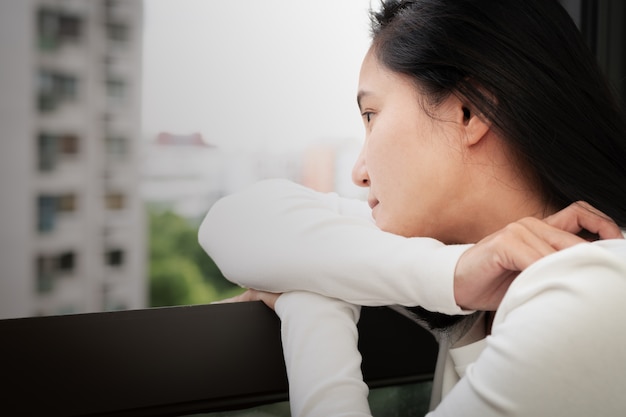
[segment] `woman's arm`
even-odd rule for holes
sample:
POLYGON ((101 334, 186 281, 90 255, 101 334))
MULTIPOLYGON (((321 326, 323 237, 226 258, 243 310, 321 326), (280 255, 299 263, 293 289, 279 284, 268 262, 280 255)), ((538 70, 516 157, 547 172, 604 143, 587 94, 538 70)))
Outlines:
POLYGON ((626 407, 626 401, 622 391, 626 381, 626 334, 622 327, 623 301, 626 297, 626 244, 622 239, 588 244, 582 244, 547 257, 536 263, 519 275, 504 298, 495 318, 491 336, 487 337, 487 346, 475 363, 468 368, 465 376, 430 416, 535 416, 540 415, 561 416, 622 415, 626 407))
MULTIPOLYGON (((568 361, 566 353, 579 347, 560 346, 552 357, 545 357, 533 351, 545 352, 545 347, 559 346, 558 341, 584 342, 593 348, 601 337, 589 337, 593 331, 600 334, 609 330, 596 325, 594 316, 585 323, 574 318, 576 312, 595 311, 592 304, 600 303, 615 315, 616 308, 626 294, 626 265, 626 244, 622 239, 594 243, 591 251, 577 249, 591 246, 581 245, 551 257, 531 268, 520 279, 522 284, 515 284, 512 296, 508 296, 496 318, 496 325, 487 351, 497 359, 484 359, 484 354, 433 415, 498 415, 503 406, 499 400, 518 408, 516 392, 523 396, 534 389, 545 390, 542 380, 557 379, 547 387, 563 386, 562 371, 541 373, 555 363, 557 370, 564 367, 560 360, 568 361), (558 299, 563 290, 565 294, 575 290, 581 299, 562 304, 558 299), (593 247, 609 249, 617 255, 606 256, 594 251, 593 247), (587 286, 601 293, 589 292, 583 287, 577 289, 574 284, 587 286), (525 361, 529 360, 535 367, 521 365, 525 361), (583 323, 592 329, 585 334, 583 323), (477 377, 476 369, 482 369, 484 373, 477 377), (516 375, 525 375, 525 380, 518 380, 516 375), (505 327, 498 324, 505 320, 509 324, 505 327), (555 262, 553 269, 543 268, 555 262), (570 308, 574 313, 562 314, 570 308), (582 309, 590 303, 590 309, 582 309)), ((294 415, 334 415, 331 410, 353 410, 360 415, 367 415, 359 365, 360 361, 353 325, 358 318, 358 307, 314 294, 298 293, 278 295, 255 291, 249 291, 236 298, 240 301, 261 300, 277 311, 283 321, 283 344, 290 381, 294 415)), ((598 223, 596 217, 587 217, 589 211, 571 207, 544 221, 557 227, 546 228, 544 222, 522 221, 522 230, 527 230, 535 238, 529 240, 528 233, 520 233, 517 226, 512 236, 504 230, 504 238, 489 239, 489 245, 505 243, 517 255, 538 246, 551 253, 566 242, 579 242, 563 238, 561 229, 577 232, 582 226, 605 237, 622 236, 614 224, 598 223)), ((621 338, 616 346, 621 350, 626 344, 623 334, 613 329, 621 338)), ((524 263, 532 261, 512 258, 512 262, 525 269, 524 263)), ((606 320, 602 323, 614 328, 614 322, 606 320)), ((517 413, 512 415, 545 415, 517 413)))
POLYGON ((276 302, 276 311, 281 319, 281 330, 284 354, 289 381, 291 415, 295 417, 324 417, 332 416, 371 417, 367 398, 369 389, 362 379, 361 366, 361 356, 357 347, 358 334, 356 325, 360 312, 360 307, 340 300, 328 298, 317 294, 304 292, 292 292, 281 295, 276 302))
POLYGON ((426 238, 406 238, 381 231, 374 224, 366 203, 314 191, 286 180, 265 180, 243 191, 220 200, 210 210, 200 228, 199 241, 228 279, 245 287, 274 292, 307 291, 338 298, 359 305, 381 305, 398 304, 410 306, 420 305, 429 310, 452 314, 465 313, 455 302, 453 286, 455 266, 459 258, 470 245, 457 245, 447 246, 435 240, 426 238))
POLYGON ((317 192, 285 180, 267 180, 221 200, 212 207, 200 228, 199 241, 229 279, 245 287, 277 292, 300 290, 314 292, 362 305, 380 305, 399 304, 409 306, 420 305, 428 310, 450 314, 461 314, 473 310, 495 310, 507 289, 518 273, 541 257, 583 241, 574 235, 584 228, 604 238, 622 237, 616 224, 584 203, 575 203, 543 221, 532 218, 522 219, 491 235, 475 245, 445 245, 430 238, 406 238, 381 231, 373 223, 369 209, 364 202, 317 192))

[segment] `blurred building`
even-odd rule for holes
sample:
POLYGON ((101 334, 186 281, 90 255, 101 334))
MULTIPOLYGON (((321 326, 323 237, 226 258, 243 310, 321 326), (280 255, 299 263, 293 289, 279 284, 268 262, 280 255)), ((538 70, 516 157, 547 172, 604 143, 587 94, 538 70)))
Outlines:
POLYGON ((300 155, 295 153, 285 153, 254 151, 226 151, 209 143, 198 133, 184 135, 161 132, 154 140, 146 142, 141 157, 142 186, 141 191, 142 196, 147 205, 157 210, 170 210, 192 221, 199 221, 219 198, 237 191, 244 187, 262 179, 275 177, 286 178, 299 181, 301 176, 300 155))
POLYGON ((325 192, 336 192, 342 196, 357 199, 366 200, 368 192, 366 188, 355 185, 352 181, 352 169, 359 155, 362 145, 361 140, 341 140, 337 139, 312 145, 304 151, 302 166, 302 178, 300 182, 304 185, 318 191, 325 192))
POLYGON ((141 170, 143 179, 141 192, 144 200, 151 208, 162 211, 169 210, 189 219, 197 219, 204 215, 212 204, 219 198, 225 194, 224 186, 225 180, 224 176, 225 164, 224 158, 216 147, 205 142, 200 133, 185 135, 178 135, 162 132, 152 141, 147 142, 142 153, 141 170))
POLYGON ((140 134, 140 102, 141 46, 143 5, 140 0, 119 1, 115 0, 1 0, 0 5, 0 92, 0 211, 2 215, 0 237, 0 318, 84 312, 144 307, 146 298, 145 279, 145 226, 139 192, 138 145, 140 134))

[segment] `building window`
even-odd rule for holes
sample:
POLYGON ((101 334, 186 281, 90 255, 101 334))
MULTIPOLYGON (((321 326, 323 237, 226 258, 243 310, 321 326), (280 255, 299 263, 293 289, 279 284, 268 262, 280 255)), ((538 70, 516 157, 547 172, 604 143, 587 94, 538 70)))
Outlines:
POLYGON ((121 158, 125 157, 128 153, 128 140, 123 137, 117 137, 106 137, 106 150, 108 155, 121 158))
POLYGON ((79 148, 79 140, 77 136, 70 134, 60 135, 56 135, 45 133, 41 133, 38 138, 38 163, 40 171, 53 171, 61 158, 70 158, 78 154, 79 148))
POLYGON ((105 254, 105 261, 106 265, 116 267, 120 267, 124 264, 125 258, 125 254, 123 250, 119 249, 110 249, 105 254))
POLYGON ((79 16, 67 14, 66 13, 50 9, 40 9, 37 15, 37 24, 39 47, 42 50, 55 50, 64 44, 70 42, 75 43, 79 42, 82 35, 82 20, 79 16))
POLYGON ((59 196, 58 195, 56 202, 57 206, 57 210, 62 213, 67 213, 76 211, 76 196, 73 194, 64 194, 59 196))
POLYGON ((79 146, 78 142, 78 137, 70 134, 62 135, 58 138, 59 143, 58 147, 61 154, 66 155, 74 155, 78 154, 79 146))
POLYGON ((37 23, 39 39, 39 47, 43 50, 55 49, 58 45, 58 40, 56 35, 58 24, 55 12, 48 10, 40 10, 38 13, 38 18, 37 23))
POLYGON ((72 251, 67 251, 58 254, 50 255, 39 255, 36 260, 37 274, 37 292, 41 294, 49 293, 53 291, 57 278, 71 274, 75 271, 76 265, 76 254, 72 251))
POLYGON ((59 15, 59 22, 58 35, 62 40, 67 41, 76 42, 80 39, 81 35, 82 24, 81 19, 75 16, 65 15, 59 15))
POLYGON ((52 135, 44 134, 40 134, 38 140, 38 165, 40 171, 50 171, 54 169, 57 163, 57 145, 56 136, 52 135))
POLYGON ((54 230, 56 222, 56 198, 53 196, 43 195, 38 197, 38 230, 41 232, 49 232, 54 230))
POLYGON ((107 300, 105 301, 104 310, 107 311, 120 311, 127 310, 129 309, 128 304, 123 301, 117 300, 107 300))
POLYGON ((75 212, 77 208, 77 199, 75 194, 67 193, 68 194, 56 195, 42 195, 38 196, 38 228, 39 232, 44 233, 50 232, 54 230, 59 216, 70 213, 75 212))
POLYGON ((61 103, 74 100, 78 94, 78 81, 76 77, 70 75, 44 70, 40 70, 39 75, 38 108, 43 112, 47 112, 55 110, 61 103))
POLYGON ((124 100, 126 96, 126 84, 124 81, 117 79, 108 79, 106 82, 107 95, 110 99, 118 101, 124 100))
POLYGON ((105 205, 107 209, 112 210, 120 210, 125 208, 125 195, 121 193, 117 192, 111 192, 106 194, 105 199, 105 205))
POLYGON ((129 29, 127 25, 120 23, 109 23, 106 27, 107 38, 111 41, 118 44, 124 44, 128 42, 129 36, 129 29))
POLYGON ((72 273, 75 268, 75 254, 72 252, 66 252, 61 254, 57 258, 57 270, 66 273, 72 273))
POLYGON ((52 257, 42 256, 38 256, 37 261, 37 292, 41 294, 48 293, 52 291, 54 286, 54 260, 52 257))
POLYGON ((75 99, 77 95, 77 81, 75 77, 64 75, 56 74, 54 80, 57 93, 62 99, 75 99))

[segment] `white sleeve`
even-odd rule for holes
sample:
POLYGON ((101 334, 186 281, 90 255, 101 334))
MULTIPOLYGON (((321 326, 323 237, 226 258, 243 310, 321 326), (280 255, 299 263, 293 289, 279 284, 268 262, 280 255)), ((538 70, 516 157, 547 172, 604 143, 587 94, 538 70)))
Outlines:
POLYGON ((381 231, 373 223, 369 208, 363 201, 342 198, 334 194, 319 193, 286 180, 265 180, 243 191, 221 199, 210 209, 199 230, 199 242, 228 279, 244 287, 276 292, 303 290, 342 299, 352 303, 371 306, 397 304, 409 306, 419 305, 429 310, 449 314, 463 314, 468 313, 456 305, 453 290, 455 266, 460 256, 470 245, 447 245, 430 238, 407 238, 381 231))
POLYGON ((487 346, 473 365, 468 366, 467 373, 429 417, 456 416, 565 416, 569 417, 599 415, 610 416, 624 415, 626 400, 623 390, 626 385, 626 334, 623 327, 623 305, 626 298, 626 243, 618 240, 579 245, 542 259, 519 275, 504 298, 495 318, 491 336, 487 337, 487 346))
POLYGON ((289 383, 291 415, 295 417, 371 417, 367 398, 368 394, 368 386, 363 382, 361 370, 361 357, 357 347, 358 334, 356 325, 360 312, 360 307, 335 299, 328 298, 314 293, 294 292, 280 295, 276 304, 276 311, 281 319, 281 328, 283 348, 289 383))

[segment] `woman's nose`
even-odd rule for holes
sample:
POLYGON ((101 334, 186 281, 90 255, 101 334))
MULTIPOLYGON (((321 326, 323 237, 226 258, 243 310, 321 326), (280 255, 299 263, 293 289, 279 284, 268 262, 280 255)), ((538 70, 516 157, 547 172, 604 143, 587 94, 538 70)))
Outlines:
POLYGON ((365 145, 361 151, 356 161, 352 171, 352 181, 358 186, 364 187, 368 187, 370 182, 365 162, 365 145))

